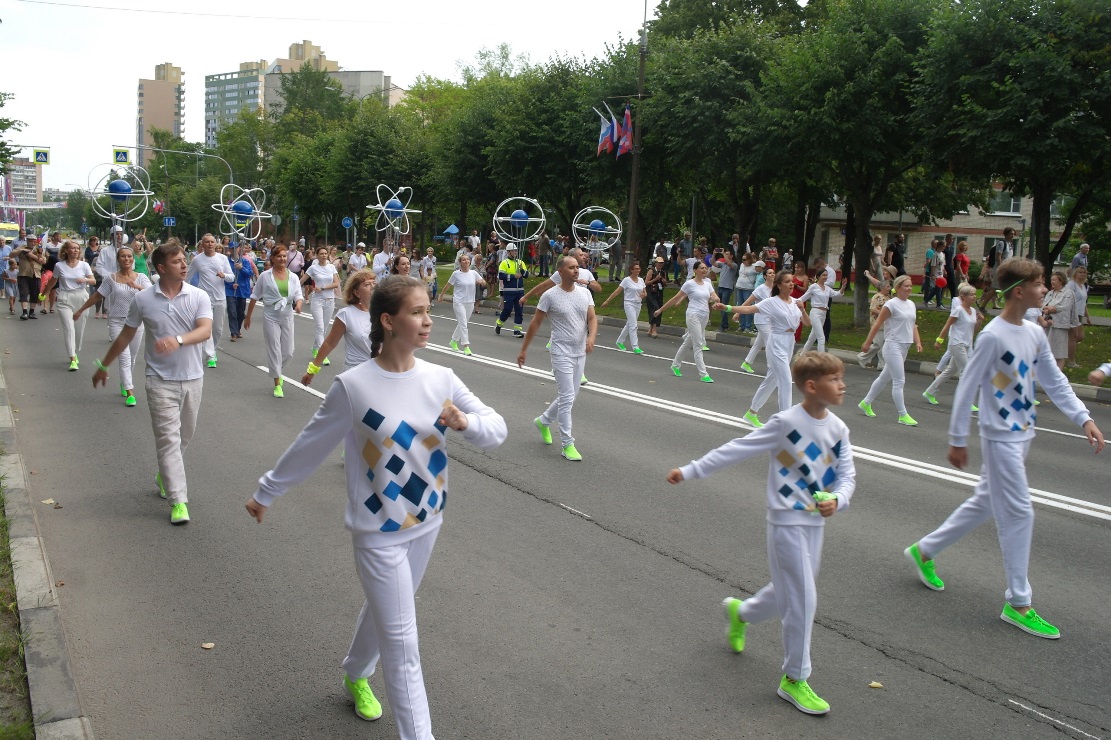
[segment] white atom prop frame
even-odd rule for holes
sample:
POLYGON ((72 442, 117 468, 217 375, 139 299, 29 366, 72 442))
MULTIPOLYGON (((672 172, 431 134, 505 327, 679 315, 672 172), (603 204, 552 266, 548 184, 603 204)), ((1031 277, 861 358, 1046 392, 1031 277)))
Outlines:
POLYGON ((393 237, 393 250, 397 247, 398 237, 410 233, 411 226, 408 214, 420 214, 420 210, 409 208, 413 192, 412 187, 404 186, 392 191, 386 184, 379 184, 376 189, 377 203, 365 206, 367 209, 378 212, 375 228, 378 232, 384 232, 388 235, 393 237))
POLYGON ((150 198, 154 193, 150 190, 149 175, 143 167, 136 165, 117 165, 112 162, 96 166, 90 173, 89 179, 90 183, 89 195, 93 210, 100 216, 111 220, 114 225, 121 222, 132 222, 141 219, 146 213, 150 198), (109 196, 107 208, 99 196, 109 196), (93 179, 98 173, 103 173, 93 186, 93 179))
POLYGON ((573 234, 577 246, 593 253, 607 252, 618 240, 622 233, 622 224, 618 216, 608 209, 598 206, 588 206, 580 211, 575 217, 572 226, 573 234))
POLYGON ((505 242, 529 243, 536 239, 544 230, 546 219, 543 209, 536 200, 523 196, 506 198, 495 210, 492 222, 495 233, 505 242), (503 215, 507 210, 509 215, 503 215))
POLYGON ((271 219, 272 215, 263 211, 266 201, 266 193, 260 188, 245 189, 231 182, 222 187, 220 194, 220 203, 212 204, 211 208, 221 214, 220 232, 224 236, 235 237, 239 240, 257 240, 261 234, 263 219, 271 219))

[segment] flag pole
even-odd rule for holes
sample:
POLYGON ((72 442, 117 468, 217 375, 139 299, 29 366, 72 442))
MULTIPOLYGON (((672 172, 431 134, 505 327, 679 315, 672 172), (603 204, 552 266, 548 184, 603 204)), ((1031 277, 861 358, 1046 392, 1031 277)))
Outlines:
MULTIPOLYGON (((634 259, 639 264, 642 260, 642 245, 638 233, 638 206, 640 163, 641 126, 642 112, 638 110, 633 125, 632 165, 630 183, 625 251, 624 267, 627 273, 634 259)), ((644 2, 644 16, 639 47, 639 56, 637 100, 641 102, 644 98, 646 60, 647 54, 647 0, 644 2)))

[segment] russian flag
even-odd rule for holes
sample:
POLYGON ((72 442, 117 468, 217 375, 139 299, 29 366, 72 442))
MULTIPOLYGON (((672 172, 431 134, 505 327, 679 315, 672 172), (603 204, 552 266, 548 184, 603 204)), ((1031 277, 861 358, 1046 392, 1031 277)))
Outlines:
POLYGON ((631 117, 631 111, 629 105, 626 105, 624 113, 616 156, 617 159, 623 154, 630 152, 633 148, 633 127, 631 117))
POLYGON ((613 133, 611 122, 607 121, 604 115, 595 108, 595 111, 599 116, 601 120, 601 128, 598 140, 596 156, 600 156, 603 152, 607 153, 613 150, 613 143, 612 139, 613 133))

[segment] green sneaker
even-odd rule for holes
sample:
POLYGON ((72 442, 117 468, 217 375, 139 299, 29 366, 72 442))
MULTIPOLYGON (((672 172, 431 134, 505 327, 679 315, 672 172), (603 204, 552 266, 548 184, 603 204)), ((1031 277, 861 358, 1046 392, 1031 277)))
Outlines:
POLYGON ((793 681, 784 675, 781 681, 777 694, 782 698, 793 704, 801 712, 812 715, 826 715, 830 710, 829 704, 814 693, 805 680, 793 681))
POLYGON ((316 359, 318 355, 318 348, 314 348, 313 350, 312 348, 312 355, 313 359, 316 359))
POLYGON ((453 339, 449 342, 449 344, 450 348, 455 351, 460 351, 460 348, 457 341, 453 339))
POLYGON ((714 382, 711 376, 707 375, 700 377, 700 381, 704 383, 712 383, 714 382))
POLYGON ((904 550, 904 555, 915 567, 916 574, 921 582, 930 589, 937 591, 944 591, 944 582, 935 574, 935 562, 932 560, 923 560, 920 551, 918 543, 914 543, 909 547, 904 550))
POLYGON ((121 397, 126 397, 128 394, 127 389, 125 388, 123 383, 121 382, 119 387, 120 391, 121 397))
POLYGON ((472 350, 471 349, 468 344, 468 346, 463 346, 463 354, 466 356, 472 356, 473 354, 472 350))
POLYGON ((171 524, 178 525, 188 523, 190 519, 186 503, 177 503, 172 506, 170 517, 171 524))
POLYGON ((134 407, 137 403, 136 398, 132 394, 128 394, 125 399, 125 406, 130 407, 134 407))
POLYGON ((872 409, 871 404, 863 399, 857 406, 863 411, 866 416, 871 417, 875 417, 876 415, 872 409))
POLYGON ((626 347, 623 343, 619 342, 616 342, 616 347, 621 351, 627 351, 626 347))
POLYGON ((904 414, 898 417, 898 423, 908 426, 917 426, 919 423, 908 414, 904 414))
POLYGON ((703 345, 701 348, 701 350, 705 352, 709 352, 710 351, 710 347, 707 345, 703 345))
POLYGON ((939 405, 939 403, 934 395, 924 391, 921 395, 932 405, 939 405))
POLYGON ((589 381, 585 375, 582 375, 580 379, 580 386, 584 386, 588 384, 589 381))
POLYGON ((284 393, 283 389, 281 385, 278 385, 273 387, 273 396, 276 398, 284 398, 284 393))
POLYGON ((321 364, 321 366, 328 366, 331 364, 330 359, 326 357, 321 364))
POLYGON ((747 373, 754 373, 754 369, 752 367, 748 362, 742 362, 741 367, 742 370, 747 373))
POLYGON ((79 363, 76 357, 70 361, 68 369, 71 372, 79 370, 79 363))
POLYGON ((159 471, 156 475, 156 485, 158 489, 160 497, 163 499, 167 499, 167 492, 164 486, 163 480, 159 471))
POLYGON ((634 354, 640 355, 644 354, 644 352, 641 348, 637 347, 633 347, 635 348, 632 350, 634 354))
POLYGON ((574 443, 563 448, 562 452, 562 456, 570 461, 582 461, 583 458, 574 445, 574 443))
POLYGON ((764 426, 755 412, 750 410, 751 411, 746 412, 742 418, 756 429, 762 428, 764 426))
POLYGON ((354 701, 356 715, 363 719, 371 721, 379 719, 383 713, 382 706, 373 693, 366 677, 351 681, 345 674, 344 679, 344 685, 347 691, 354 701))
POLYGON ((217 365, 217 358, 214 356, 207 361, 207 368, 215 368, 217 365))
POLYGON ((1032 607, 1024 615, 1008 603, 1004 607, 1003 611, 1000 616, 1002 620, 1011 624, 1030 634, 1047 639, 1060 639, 1060 629, 1041 618, 1032 607))
POLYGON ((548 425, 542 423, 540 417, 537 417, 534 421, 534 423, 540 431, 543 443, 550 446, 553 442, 552 434, 548 425))
POLYGON ((739 611, 742 603, 740 599, 729 597, 721 602, 725 609, 728 626, 728 637, 732 650, 736 653, 742 653, 745 646, 745 635, 748 624, 741 619, 739 611))
POLYGON ((974 404, 973 404, 971 408, 971 412, 978 413, 979 411, 979 407, 974 404))
POLYGON ((678 367, 673 366, 672 365, 671 370, 676 377, 682 377, 682 373, 680 368, 678 367))

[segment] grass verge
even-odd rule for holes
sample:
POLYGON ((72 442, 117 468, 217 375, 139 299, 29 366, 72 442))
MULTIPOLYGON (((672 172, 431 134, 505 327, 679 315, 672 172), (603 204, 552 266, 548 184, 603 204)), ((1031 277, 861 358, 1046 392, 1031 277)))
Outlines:
MULTIPOLYGON (((8 521, 4 513, 5 481, 0 477, 0 740, 32 740, 35 736, 24 657, 24 647, 21 634, 19 612, 14 583, 8 532, 8 521)), ((0 455, 5 452, 0 447, 0 455)))

